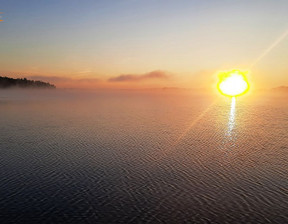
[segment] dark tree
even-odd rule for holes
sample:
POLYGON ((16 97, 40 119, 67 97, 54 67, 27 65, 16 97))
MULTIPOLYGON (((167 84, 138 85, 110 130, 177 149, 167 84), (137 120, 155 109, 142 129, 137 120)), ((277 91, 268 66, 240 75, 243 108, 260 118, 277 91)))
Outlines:
POLYGON ((21 78, 16 79, 7 77, 4 77, 0 76, 0 88, 9 88, 13 87, 28 88, 45 88, 52 89, 56 88, 56 86, 52 84, 40 81, 29 80, 25 78, 21 79, 21 78))

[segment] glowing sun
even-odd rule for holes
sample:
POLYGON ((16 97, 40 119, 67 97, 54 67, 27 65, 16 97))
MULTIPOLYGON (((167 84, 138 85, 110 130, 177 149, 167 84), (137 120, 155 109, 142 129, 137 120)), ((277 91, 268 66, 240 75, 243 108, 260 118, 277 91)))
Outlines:
POLYGON ((249 85, 248 81, 246 77, 247 72, 245 72, 238 70, 231 70, 233 71, 223 72, 219 73, 219 81, 217 85, 217 87, 220 93, 224 95, 232 97, 237 96, 239 96, 245 94, 249 89, 249 85))

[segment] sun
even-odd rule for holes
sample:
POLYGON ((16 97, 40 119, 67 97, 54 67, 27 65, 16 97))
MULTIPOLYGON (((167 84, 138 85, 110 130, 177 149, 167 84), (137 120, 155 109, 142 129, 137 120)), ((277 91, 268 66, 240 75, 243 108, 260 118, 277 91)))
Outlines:
POLYGON ((220 72, 219 75, 219 81, 217 85, 217 87, 220 93, 226 96, 228 96, 233 97, 242 95, 249 91, 249 84, 246 76, 247 72, 242 71, 238 70, 231 70, 233 71, 224 72, 220 72))

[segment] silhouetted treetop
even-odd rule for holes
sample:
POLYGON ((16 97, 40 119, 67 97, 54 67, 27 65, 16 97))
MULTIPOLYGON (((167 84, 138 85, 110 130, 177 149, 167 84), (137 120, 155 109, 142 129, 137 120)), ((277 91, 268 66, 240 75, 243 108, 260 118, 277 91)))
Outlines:
POLYGON ((21 78, 13 79, 15 78, 4 77, 0 76, 0 88, 9 88, 13 87, 26 88, 47 88, 52 89, 56 88, 56 86, 52 84, 40 81, 29 80, 25 78, 21 78))

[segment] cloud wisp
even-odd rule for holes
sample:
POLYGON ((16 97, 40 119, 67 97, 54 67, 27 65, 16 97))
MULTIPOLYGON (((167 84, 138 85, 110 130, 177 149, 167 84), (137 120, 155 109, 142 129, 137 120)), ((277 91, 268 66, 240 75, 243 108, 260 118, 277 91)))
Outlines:
POLYGON ((54 76, 29 76, 28 78, 35 80, 41 80, 49 82, 80 82, 100 82, 101 80, 97 78, 83 78, 73 79, 68 77, 54 76))
POLYGON ((71 81, 71 78, 58 76, 47 76, 36 75, 32 76, 28 76, 29 79, 38 80, 49 82, 55 83, 56 81, 56 83, 61 82, 66 82, 71 81))
POLYGON ((80 77, 58 76, 34 75, 27 76, 27 78, 34 80, 39 80, 51 83, 56 85, 58 87, 63 88, 118 88, 117 86, 123 87, 123 85, 128 85, 127 88, 133 83, 133 89, 136 84, 141 84, 145 82, 148 85, 155 85, 159 84, 159 80, 163 85, 163 81, 170 80, 172 74, 166 71, 158 70, 154 70, 154 71, 142 74, 124 74, 112 77, 105 79, 89 77, 80 77))
POLYGON ((153 71, 148 73, 138 75, 136 74, 125 74, 110 78, 109 80, 108 78, 108 82, 136 82, 149 80, 153 79, 164 80, 168 79, 170 76, 170 74, 164 71, 158 70, 157 71, 153 71))
POLYGON ((51 83, 51 84, 55 84, 57 87, 80 88, 87 88, 85 87, 92 88, 97 86, 103 81, 97 78, 80 78, 76 79, 68 77, 58 76, 43 76, 37 75, 39 76, 28 76, 27 78, 35 80, 39 80, 51 83))

